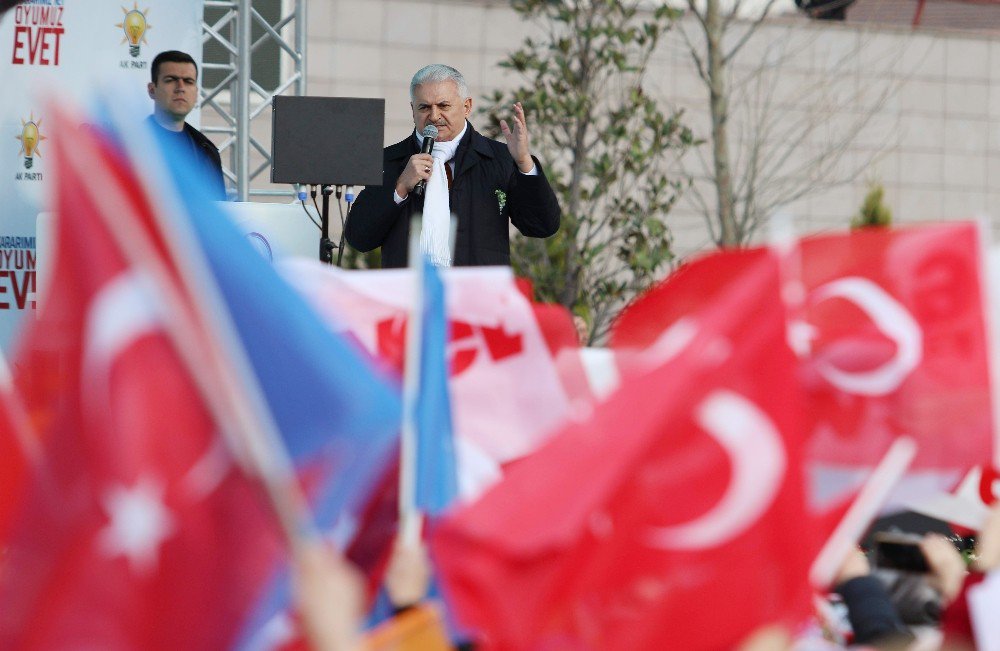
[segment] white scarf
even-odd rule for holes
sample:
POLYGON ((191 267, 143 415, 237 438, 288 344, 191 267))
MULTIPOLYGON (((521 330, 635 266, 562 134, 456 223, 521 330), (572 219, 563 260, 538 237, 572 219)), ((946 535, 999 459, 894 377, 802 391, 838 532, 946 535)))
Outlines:
MULTIPOLYGON (((452 256, 450 240, 451 218, 449 191, 445 166, 454 156, 467 127, 467 123, 454 139, 444 142, 435 142, 431 154, 434 160, 431 175, 426 184, 420 243, 421 252, 428 257, 431 263, 440 267, 450 267, 452 263, 452 256)), ((422 144, 424 138, 417 132, 418 141, 422 144)))

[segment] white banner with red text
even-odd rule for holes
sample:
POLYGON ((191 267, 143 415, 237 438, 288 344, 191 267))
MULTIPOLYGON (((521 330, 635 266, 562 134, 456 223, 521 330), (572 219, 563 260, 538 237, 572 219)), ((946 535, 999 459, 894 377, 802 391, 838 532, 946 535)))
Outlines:
MULTIPOLYGON (((35 309, 36 276, 35 216, 47 209, 50 180, 49 139, 53 124, 46 112, 46 104, 53 101, 87 103, 94 87, 119 88, 122 101, 151 109, 136 115, 136 129, 152 108, 145 89, 150 79, 150 65, 156 54, 167 49, 188 52, 201 67, 201 26, 204 0, 28 0, 8 11, 0 21, 0 82, 5 90, 0 116, 0 182, 0 298, 0 347, 7 348, 21 320, 35 309)), ((191 120, 198 125, 196 113, 191 120)))

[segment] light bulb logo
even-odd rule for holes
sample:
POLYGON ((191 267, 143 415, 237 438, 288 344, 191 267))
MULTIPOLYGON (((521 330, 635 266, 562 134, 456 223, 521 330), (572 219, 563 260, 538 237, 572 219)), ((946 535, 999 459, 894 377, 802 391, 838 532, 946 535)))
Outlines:
POLYGON ((24 165, 25 169, 32 169, 34 162, 34 158, 36 155, 40 156, 39 143, 47 138, 40 131, 42 121, 40 119, 36 121, 32 112, 31 117, 26 121, 22 118, 22 126, 21 133, 14 137, 21 141, 21 152, 24 156, 24 165))
POLYGON ((125 17, 122 22, 115 25, 123 30, 125 36, 121 43, 129 42, 129 54, 133 57, 138 57, 140 53, 140 44, 147 44, 145 37, 146 32, 153 27, 147 21, 146 14, 148 14, 149 10, 140 11, 136 2, 131 10, 121 7, 125 17))

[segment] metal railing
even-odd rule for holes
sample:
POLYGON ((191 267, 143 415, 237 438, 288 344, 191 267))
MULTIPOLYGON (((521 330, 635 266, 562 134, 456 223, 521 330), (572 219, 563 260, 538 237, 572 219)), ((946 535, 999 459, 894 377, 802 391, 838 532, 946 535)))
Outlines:
MULTIPOLYGON (((273 96, 285 94, 306 95, 306 0, 282 0, 279 18, 273 22, 266 19, 254 6, 253 0, 205 0, 206 17, 210 10, 215 20, 204 19, 202 25, 202 46, 212 43, 224 49, 229 61, 224 63, 208 62, 203 64, 204 71, 221 71, 220 79, 210 86, 201 85, 201 111, 211 111, 221 124, 214 124, 203 129, 206 133, 225 135, 221 141, 216 140, 223 157, 223 173, 235 189, 235 200, 246 201, 252 196, 289 196, 293 191, 254 187, 254 181, 271 167, 270 142, 261 142, 252 132, 253 121, 263 115, 269 120, 273 96), (266 89, 253 79, 253 54, 266 44, 274 43, 286 57, 287 65, 277 60, 279 79, 273 90, 266 89), (260 35, 253 39, 255 26, 260 35), (285 36, 290 30, 291 40, 285 36)), ((265 184, 269 177, 265 175, 259 185, 265 184)))

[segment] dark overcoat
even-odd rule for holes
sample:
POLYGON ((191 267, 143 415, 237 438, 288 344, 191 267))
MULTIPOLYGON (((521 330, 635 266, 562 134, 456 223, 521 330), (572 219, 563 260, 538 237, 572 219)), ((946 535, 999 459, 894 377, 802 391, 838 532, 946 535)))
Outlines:
MULTIPOLYGON (((455 153, 455 173, 449 197, 451 210, 458 217, 454 258, 454 266, 510 265, 509 228, 511 222, 524 236, 547 237, 558 231, 560 220, 560 209, 554 193, 536 159, 537 176, 523 175, 517 168, 505 144, 482 136, 469 125, 455 153), (505 200, 502 209, 497 190, 504 192, 505 200)), ((410 156, 419 152, 419 142, 412 133, 409 138, 383 149, 383 185, 366 187, 358 196, 349 214, 345 232, 347 243, 364 253, 381 246, 383 268, 406 266, 410 222, 412 215, 422 210, 422 199, 412 193, 398 206, 393 199, 395 185, 410 156)))

